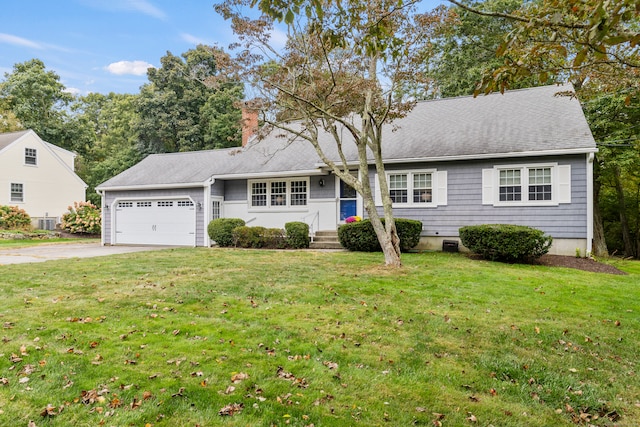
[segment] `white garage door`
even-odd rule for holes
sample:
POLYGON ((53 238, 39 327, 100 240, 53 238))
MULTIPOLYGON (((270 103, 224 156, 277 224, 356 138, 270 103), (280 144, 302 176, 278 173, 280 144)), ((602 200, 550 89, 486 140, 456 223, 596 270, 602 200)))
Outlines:
POLYGON ((187 199, 173 199, 171 200, 143 200, 119 201, 116 206, 115 213, 115 244, 175 245, 182 246, 195 246, 195 210, 193 202, 187 199))

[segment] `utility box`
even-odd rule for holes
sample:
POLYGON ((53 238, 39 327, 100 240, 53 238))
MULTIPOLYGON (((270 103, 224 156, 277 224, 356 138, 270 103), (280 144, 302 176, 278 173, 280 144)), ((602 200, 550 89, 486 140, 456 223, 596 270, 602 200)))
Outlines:
POLYGON ((454 240, 443 240, 442 249, 443 252, 458 252, 458 245, 459 245, 458 241, 454 240))

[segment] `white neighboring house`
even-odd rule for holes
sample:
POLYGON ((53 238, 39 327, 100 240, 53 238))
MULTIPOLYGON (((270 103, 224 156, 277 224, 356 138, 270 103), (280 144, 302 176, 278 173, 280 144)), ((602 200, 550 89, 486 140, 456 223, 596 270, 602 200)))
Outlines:
POLYGON ((87 186, 74 171, 75 153, 69 151, 44 141, 32 130, 0 134, 0 205, 18 206, 30 215, 34 227, 44 229, 53 229, 61 220, 62 216, 75 201, 84 201, 87 186))

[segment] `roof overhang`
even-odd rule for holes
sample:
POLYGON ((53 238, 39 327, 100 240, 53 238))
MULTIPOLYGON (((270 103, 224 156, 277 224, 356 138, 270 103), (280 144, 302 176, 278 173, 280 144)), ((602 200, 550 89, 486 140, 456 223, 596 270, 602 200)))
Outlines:
POLYGON ((144 190, 167 189, 193 188, 196 187, 207 187, 209 184, 209 180, 203 182, 181 183, 169 183, 165 184, 159 183, 154 184, 136 185, 112 186, 104 186, 100 185, 96 187, 96 190, 101 191, 125 191, 144 190))
MULTIPOLYGON (((598 153, 597 147, 588 148, 584 148, 566 149, 538 151, 515 152, 497 153, 475 154, 448 156, 426 157, 396 158, 397 159, 384 159, 384 164, 418 163, 437 162, 444 162, 468 160, 482 160, 502 158, 540 157, 568 155, 588 154, 598 153)), ((322 168, 326 169, 327 165, 323 163, 317 163, 318 168, 322 168)), ((353 166, 358 165, 359 161, 352 161, 347 164, 353 166)), ((368 163, 373 164, 372 159, 368 159, 368 163)))
POLYGON ((292 177, 305 176, 324 175, 327 173, 323 171, 319 167, 318 169, 304 170, 290 171, 268 172, 245 173, 233 174, 213 175, 212 179, 213 178, 219 180, 244 179, 253 179, 277 177, 292 177))

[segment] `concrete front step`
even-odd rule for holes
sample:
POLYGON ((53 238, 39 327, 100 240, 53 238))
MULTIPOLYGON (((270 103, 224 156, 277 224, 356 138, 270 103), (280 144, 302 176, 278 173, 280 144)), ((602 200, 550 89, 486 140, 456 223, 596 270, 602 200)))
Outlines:
POLYGON ((343 249, 338 240, 337 231, 329 230, 316 232, 313 241, 310 245, 310 249, 343 249))

